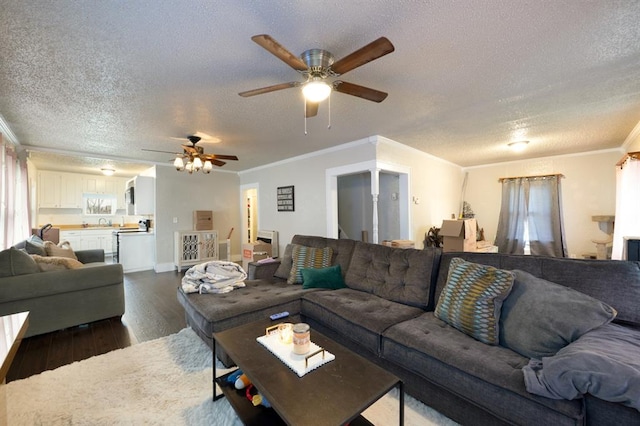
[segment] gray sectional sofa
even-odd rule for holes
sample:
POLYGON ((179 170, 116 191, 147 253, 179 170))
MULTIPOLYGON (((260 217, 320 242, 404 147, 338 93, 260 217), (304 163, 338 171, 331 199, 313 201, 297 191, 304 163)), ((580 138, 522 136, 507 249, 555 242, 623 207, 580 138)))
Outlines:
MULTIPOLYGON (((176 296, 184 307, 187 323, 211 346, 211 334, 283 311, 301 315, 312 327, 398 375, 404 382, 408 393, 459 423, 473 425, 621 425, 640 424, 640 412, 633 408, 587 395, 583 398, 569 400, 548 398, 527 392, 522 371, 530 359, 502 345, 487 345, 462 332, 435 316, 433 312, 446 285, 450 261, 457 257, 476 263, 508 270, 522 270, 532 275, 579 291, 614 307, 617 312, 616 322, 636 339, 640 338, 640 262, 580 260, 481 253, 442 253, 440 249, 430 248, 424 250, 402 249, 353 241, 296 235, 291 244, 317 248, 331 247, 333 254, 332 264, 339 264, 347 287, 335 290, 307 289, 286 282, 291 263, 291 245, 287 247, 281 263, 251 264, 246 287, 224 294, 185 294, 180 287, 176 296)), ((216 354, 227 366, 233 362, 221 351, 216 354)))
POLYGON ((30 311, 28 331, 24 337, 28 337, 88 323, 108 318, 122 316, 125 311, 124 284, 122 264, 105 264, 104 250, 79 250, 74 253, 83 265, 75 269, 68 269, 41 271, 35 261, 24 251, 25 243, 22 242, 11 248, 0 252, 0 316, 25 311, 30 311))

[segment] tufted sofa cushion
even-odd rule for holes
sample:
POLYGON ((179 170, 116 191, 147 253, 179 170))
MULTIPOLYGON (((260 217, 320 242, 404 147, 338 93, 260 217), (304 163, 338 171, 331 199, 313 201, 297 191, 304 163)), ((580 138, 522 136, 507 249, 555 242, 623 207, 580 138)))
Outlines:
POLYGON ((378 355, 380 350, 380 341, 383 331, 397 323, 420 315, 425 312, 421 309, 390 301, 374 295, 360 291, 345 288, 337 290, 312 292, 304 294, 302 302, 302 314, 331 329, 359 344, 373 354, 378 355))
POLYGON ((382 342, 382 357, 394 363, 399 364, 466 399, 481 405, 486 410, 510 423, 517 424, 534 424, 582 424, 583 414, 580 400, 566 401, 538 397, 527 392, 525 388, 521 368, 528 363, 528 359, 506 348, 499 346, 490 346, 471 338, 428 312, 416 318, 394 325, 384 332, 382 342), (541 404, 551 409, 540 410, 541 404))
MULTIPOLYGON (((206 294, 202 295, 197 293, 185 294, 180 286, 178 287, 177 294, 178 301, 184 306, 186 322, 211 348, 212 344, 212 333, 222 331, 254 321, 263 320, 272 314, 285 311, 289 312, 292 316, 300 313, 301 307, 300 297, 303 293, 317 291, 317 289, 304 290, 301 286, 292 286, 283 281, 277 282, 259 279, 245 281, 246 287, 236 289, 232 292, 221 294, 206 294)), ((234 365, 229 357, 218 347, 216 352, 220 360, 227 366, 234 365)))
POLYGON ((346 275, 345 281, 348 287, 376 295, 385 299, 425 309, 430 305, 433 290, 431 285, 437 275, 441 251, 436 248, 427 248, 423 250, 393 248, 386 246, 357 242, 349 269, 346 275))

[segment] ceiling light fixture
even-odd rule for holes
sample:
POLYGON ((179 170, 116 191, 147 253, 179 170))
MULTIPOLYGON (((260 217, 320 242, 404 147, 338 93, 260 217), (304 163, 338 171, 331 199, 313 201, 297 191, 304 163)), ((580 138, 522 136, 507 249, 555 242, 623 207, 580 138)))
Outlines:
POLYGON ((310 102, 317 103, 322 101, 328 98, 331 92, 332 88, 328 84, 323 81, 315 79, 303 85, 302 91, 304 96, 306 100, 310 102))
POLYGON ((190 174, 197 171, 202 170, 203 173, 208 174, 212 171, 213 165, 211 161, 207 159, 203 162, 201 158, 196 155, 190 155, 185 153, 181 155, 176 156, 173 164, 177 171, 181 172, 186 171, 190 174))
POLYGON ((106 176, 110 176, 114 175, 115 171, 116 170, 110 167, 103 167, 105 168, 101 168, 101 170, 102 174, 106 176))
POLYGON ((522 141, 518 141, 509 143, 508 145, 513 151, 517 152, 521 152, 525 150, 529 142, 530 141, 524 140, 522 141))

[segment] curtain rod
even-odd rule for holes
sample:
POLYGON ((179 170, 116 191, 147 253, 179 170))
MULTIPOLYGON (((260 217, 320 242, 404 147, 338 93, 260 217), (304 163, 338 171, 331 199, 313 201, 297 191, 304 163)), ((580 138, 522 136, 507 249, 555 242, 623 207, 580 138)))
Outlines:
POLYGON ((640 158, 640 151, 635 151, 637 152, 630 152, 625 154, 616 164, 617 168, 623 165, 626 161, 626 160, 630 158, 635 160, 639 160, 640 158))
POLYGON ((559 174, 538 175, 530 176, 523 176, 507 177, 499 178, 497 181, 502 182, 506 180, 519 179, 531 179, 542 178, 555 177, 562 178, 566 177, 562 174, 557 173, 559 174))

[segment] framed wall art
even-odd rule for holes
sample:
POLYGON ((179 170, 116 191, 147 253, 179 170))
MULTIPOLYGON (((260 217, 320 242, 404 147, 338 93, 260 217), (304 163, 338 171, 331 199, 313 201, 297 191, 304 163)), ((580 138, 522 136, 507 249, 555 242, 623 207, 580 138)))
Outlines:
POLYGON ((291 186, 277 187, 277 207, 278 211, 293 212, 295 207, 294 198, 294 185, 291 186))

